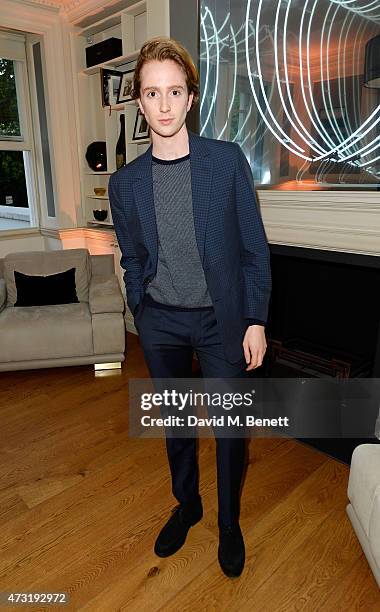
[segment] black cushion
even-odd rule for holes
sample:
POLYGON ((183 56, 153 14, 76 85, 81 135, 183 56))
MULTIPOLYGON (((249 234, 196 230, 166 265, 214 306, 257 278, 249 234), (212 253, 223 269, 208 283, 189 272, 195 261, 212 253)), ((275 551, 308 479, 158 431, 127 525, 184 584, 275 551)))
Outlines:
POLYGON ((17 300, 14 306, 29 306, 50 305, 72 303, 79 303, 76 291, 75 278, 75 269, 74 267, 62 272, 46 276, 34 275, 27 275, 17 271, 14 271, 15 280, 17 292, 17 300))

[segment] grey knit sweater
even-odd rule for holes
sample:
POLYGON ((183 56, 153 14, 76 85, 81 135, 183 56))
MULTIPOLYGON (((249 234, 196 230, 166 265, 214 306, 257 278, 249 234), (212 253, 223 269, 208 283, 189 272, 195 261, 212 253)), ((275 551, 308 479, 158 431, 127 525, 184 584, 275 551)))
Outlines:
POLYGON ((156 302, 176 306, 193 308, 211 306, 212 302, 207 287, 204 273, 196 241, 193 212, 191 183, 190 154, 173 160, 162 160, 152 156, 152 169, 154 200, 158 237, 158 259, 156 275, 147 288, 147 292, 156 302))

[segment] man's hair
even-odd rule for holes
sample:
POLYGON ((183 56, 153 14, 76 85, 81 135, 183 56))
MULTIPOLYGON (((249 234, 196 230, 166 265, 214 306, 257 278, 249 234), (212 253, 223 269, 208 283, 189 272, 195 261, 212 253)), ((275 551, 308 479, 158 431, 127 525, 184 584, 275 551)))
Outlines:
POLYGON ((144 64, 151 60, 163 61, 169 59, 176 62, 184 72, 188 91, 189 94, 194 93, 192 106, 198 102, 199 98, 199 73, 188 51, 177 41, 169 37, 161 36, 150 39, 141 47, 134 72, 133 82, 130 93, 133 100, 140 97, 141 83, 141 70, 144 64))

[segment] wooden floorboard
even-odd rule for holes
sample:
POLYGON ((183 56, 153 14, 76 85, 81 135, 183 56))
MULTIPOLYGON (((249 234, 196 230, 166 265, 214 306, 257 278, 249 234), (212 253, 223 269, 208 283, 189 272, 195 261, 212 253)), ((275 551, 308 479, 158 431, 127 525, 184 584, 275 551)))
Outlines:
MULTIPOLYGON (((249 462, 244 485, 241 509, 241 526, 245 537, 247 556, 245 571, 239 579, 231 580, 222 574, 217 561, 218 542, 215 467, 215 440, 202 438, 198 444, 204 519, 189 532, 185 546, 171 558, 161 559, 154 555, 153 546, 157 534, 176 502, 172 497, 164 440, 128 438, 128 379, 148 377, 137 336, 128 335, 128 357, 121 370, 95 373, 91 366, 74 367, 4 373, 0 374, 1 449, 0 454, 0 591, 67 592, 71 602, 62 609, 107 612, 120 611, 230 611, 291 612, 380 610, 380 593, 345 512, 347 501, 348 466, 298 441, 282 438, 263 438, 251 440, 249 446, 249 462)), ((56 606, 27 606, 36 610, 61 609, 56 606)), ((4 610, 19 610, 20 606, 6 606, 4 610)))

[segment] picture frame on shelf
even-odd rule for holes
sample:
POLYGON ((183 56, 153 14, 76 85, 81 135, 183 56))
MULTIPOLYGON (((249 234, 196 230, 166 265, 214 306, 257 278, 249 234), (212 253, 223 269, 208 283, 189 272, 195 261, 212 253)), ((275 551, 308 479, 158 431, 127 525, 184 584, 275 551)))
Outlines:
POLYGON ((117 103, 121 103, 126 102, 132 100, 130 92, 132 87, 132 78, 134 73, 134 69, 125 71, 120 74, 122 74, 118 91, 117 98, 117 103))
POLYGON ((101 68, 100 71, 101 93, 102 107, 111 106, 117 104, 117 99, 121 81, 122 73, 118 71, 107 69, 101 68))
POLYGON ((149 131, 150 129, 144 115, 141 112, 139 107, 137 111, 134 129, 133 132, 132 141, 137 141, 149 138, 149 131))

